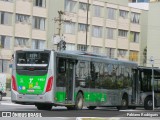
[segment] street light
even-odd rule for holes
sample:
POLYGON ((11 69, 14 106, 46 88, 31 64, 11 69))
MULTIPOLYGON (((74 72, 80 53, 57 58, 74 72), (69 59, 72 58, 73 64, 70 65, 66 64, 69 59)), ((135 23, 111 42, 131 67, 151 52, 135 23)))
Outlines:
POLYGON ((153 111, 155 106, 154 103, 154 60, 152 55, 150 58, 150 62, 152 66, 152 99, 153 103, 152 101, 153 105, 153 111))

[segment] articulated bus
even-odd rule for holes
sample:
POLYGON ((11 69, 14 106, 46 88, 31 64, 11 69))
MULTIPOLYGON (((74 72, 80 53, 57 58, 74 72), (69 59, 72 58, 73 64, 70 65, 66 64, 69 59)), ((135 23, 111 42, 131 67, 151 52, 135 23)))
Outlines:
MULTIPOLYGON (((20 104, 32 104, 36 106, 40 110, 51 110, 53 106, 65 106, 68 110, 75 109, 81 109, 85 106, 89 109, 94 109, 97 107, 104 107, 111 106, 116 107, 119 109, 135 108, 137 106, 147 106, 146 109, 150 109, 152 105, 151 92, 150 93, 151 88, 150 79, 151 75, 150 73, 151 69, 139 68, 137 64, 133 62, 123 61, 114 59, 110 59, 106 57, 85 52, 79 52, 63 51, 59 52, 51 50, 19 50, 15 52, 14 56, 12 74, 11 98, 12 102, 20 104), (144 86, 147 85, 147 87, 144 86)), ((159 84, 155 87, 158 91, 160 88, 158 79, 157 81, 155 81, 159 84)), ((159 73, 157 72, 157 78, 159 73)))
MULTIPOLYGON (((141 106, 148 110, 152 110, 153 109, 152 90, 152 68, 146 67, 138 67, 135 73, 133 74, 137 74, 134 76, 138 76, 135 78, 137 78, 135 82, 134 80, 133 87, 133 98, 135 98, 136 102, 135 100, 136 105, 135 103, 136 106, 141 106)), ((154 72, 153 74, 154 76, 153 75, 154 83, 154 95, 155 93, 154 100, 154 104, 155 102, 154 106, 157 107, 159 107, 160 105, 160 69, 158 68, 153 68, 154 72)))

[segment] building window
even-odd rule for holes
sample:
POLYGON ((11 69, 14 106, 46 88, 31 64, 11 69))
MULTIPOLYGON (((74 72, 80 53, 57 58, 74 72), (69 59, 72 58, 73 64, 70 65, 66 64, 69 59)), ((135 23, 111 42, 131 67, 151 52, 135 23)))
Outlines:
POLYGON ((74 12, 76 12, 76 8, 77 2, 75 1, 69 0, 65 0, 65 11, 70 12, 76 13, 74 12))
POLYGON ((100 6, 94 5, 94 9, 93 16, 96 17, 102 17, 101 13, 102 9, 102 7, 100 6))
POLYGON ((46 0, 34 0, 34 6, 42 7, 46 7, 46 0))
POLYGON ((113 48, 106 48, 106 53, 107 57, 112 58, 114 58, 115 53, 115 49, 113 48))
MULTIPOLYGON (((78 31, 86 31, 86 29, 87 25, 82 23, 79 23, 78 26, 78 31)), ((89 25, 87 30, 89 31, 89 25)))
POLYGON ((0 24, 9 25, 13 24, 12 23, 12 14, 10 13, 4 12, 0 12, 0 24))
POLYGON ((20 22, 23 23, 30 23, 30 17, 28 15, 16 14, 16 23, 20 22))
POLYGON ((37 17, 33 17, 33 28, 43 30, 45 30, 45 18, 37 17))
POLYGON ((85 11, 87 11, 87 6, 89 11, 90 5, 86 3, 79 2, 79 9, 85 11))
POLYGON ((92 47, 92 52, 98 54, 102 53, 101 52, 101 47, 93 46, 92 47))
POLYGON ((92 36, 95 37, 101 38, 102 36, 102 27, 98 26, 93 26, 92 31, 92 36))
POLYGON ((112 8, 107 8, 107 18, 113 20, 117 19, 116 18, 116 9, 112 8))
POLYGON ((119 16, 125 19, 129 18, 128 17, 128 11, 123 10, 119 10, 119 16))
POLYGON ((45 41, 43 40, 32 40, 32 49, 45 49, 45 41))
POLYGON ((118 58, 119 57, 125 58, 127 54, 127 50, 122 49, 118 49, 117 54, 118 58))
POLYGON ((138 60, 138 52, 136 51, 130 51, 129 58, 130 62, 131 61, 137 62, 138 60))
POLYGON ((131 23, 134 23, 139 24, 140 19, 140 15, 141 14, 137 13, 132 12, 131 15, 131 23))
POLYGON ((106 28, 106 38, 109 39, 115 39, 116 37, 116 29, 114 28, 106 28))
POLYGON ((64 25, 64 33, 73 34, 75 34, 75 23, 71 22, 72 23, 68 22, 65 22, 64 25))
POLYGON ((131 31, 130 34, 130 41, 133 42, 138 43, 139 41, 139 32, 135 32, 131 31))
POLYGON ((67 42, 66 46, 66 50, 69 50, 74 51, 75 49, 75 44, 68 44, 67 42))
POLYGON ((10 61, 5 59, 0 59, 0 73, 9 73, 9 67, 10 61))
POLYGON ((27 47, 28 45, 28 40, 30 39, 26 38, 16 37, 15 40, 15 46, 22 47, 27 47))
POLYGON ((123 37, 127 37, 128 35, 128 31, 126 30, 120 30, 119 28, 118 32, 118 36, 123 37))
POLYGON ((9 49, 10 49, 10 47, 11 37, 7 36, 0 36, 0 48, 9 49))
POLYGON ((82 51, 87 51, 87 48, 88 46, 80 44, 77 45, 77 50, 82 51))
POLYGON ((1 1, 9 2, 13 2, 13 0, 0 0, 1 1))

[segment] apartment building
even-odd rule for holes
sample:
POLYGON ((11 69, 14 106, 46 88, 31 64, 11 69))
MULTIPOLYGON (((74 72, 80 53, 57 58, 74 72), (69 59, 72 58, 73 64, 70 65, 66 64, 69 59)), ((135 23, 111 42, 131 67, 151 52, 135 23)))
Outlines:
MULTIPOLYGON (((87 44, 87 51, 105 55, 112 58, 116 58, 125 60, 129 60, 138 62, 139 60, 139 54, 140 46, 139 48, 140 42, 140 33, 141 29, 140 22, 141 10, 117 4, 110 3, 98 0, 89 0, 88 21, 87 44)), ((62 25, 62 33, 64 37, 65 35, 65 40, 67 43, 67 50, 86 50, 86 43, 87 9, 87 4, 88 6, 87 0, 64 0, 63 2, 58 0, 55 0, 58 6, 58 4, 60 4, 62 8, 58 7, 56 11, 60 10, 64 11, 63 19, 64 21, 62 25)), ((57 27, 57 23, 55 23, 55 30, 57 27)), ((53 32, 56 34, 57 32, 58 31, 53 32)))
POLYGON ((48 11, 47 4, 48 4, 47 0, 0 0, 0 73, 10 73, 11 71, 11 65, 10 65, 12 61, 11 58, 12 55, 14 50, 21 49, 28 49, 33 48, 38 49, 42 49, 47 47, 47 28, 48 24, 47 23, 48 11))
POLYGON ((159 0, 152 0, 152 2, 146 3, 130 3, 129 6, 137 8, 142 9, 141 17, 141 21, 144 21, 142 22, 141 23, 141 36, 140 57, 140 65, 147 66, 147 67, 151 67, 152 66, 150 62, 151 55, 153 57, 155 61, 154 64, 155 67, 160 67, 160 55, 158 51, 160 51, 160 46, 159 48, 160 42, 160 34, 159 36, 160 30, 160 17, 159 13, 160 9, 160 2, 157 1, 159 0))
POLYGON ((116 58, 124 60, 129 60, 139 62, 140 40, 141 29, 140 22, 141 14, 141 10, 125 6, 126 2, 123 3, 123 5, 107 2, 109 0, 44 0, 0 0, 0 60, 0 72, 7 73, 11 73, 11 57, 14 51, 18 49, 42 49, 47 48, 52 49, 56 49, 57 46, 53 44, 53 36, 59 35, 64 38, 66 42, 67 50, 78 50, 85 51, 87 48, 87 51, 105 55, 111 58, 116 58), (62 11, 62 22, 57 21, 59 17, 58 11, 62 11), (59 24, 61 25, 59 34, 59 24), (89 10, 86 9, 89 4, 89 10), (88 18, 86 17, 88 12, 88 18), (86 24, 88 19, 88 25, 86 24), (88 29, 86 33, 86 28, 88 29))

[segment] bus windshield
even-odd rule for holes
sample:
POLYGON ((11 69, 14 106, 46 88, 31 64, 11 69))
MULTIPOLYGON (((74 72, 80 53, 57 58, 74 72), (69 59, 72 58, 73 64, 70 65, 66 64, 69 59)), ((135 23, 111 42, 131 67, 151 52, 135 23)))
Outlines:
POLYGON ((50 53, 45 51, 43 52, 17 52, 16 57, 17 69, 26 69, 30 68, 39 69, 47 69, 48 67, 50 55, 50 53))

